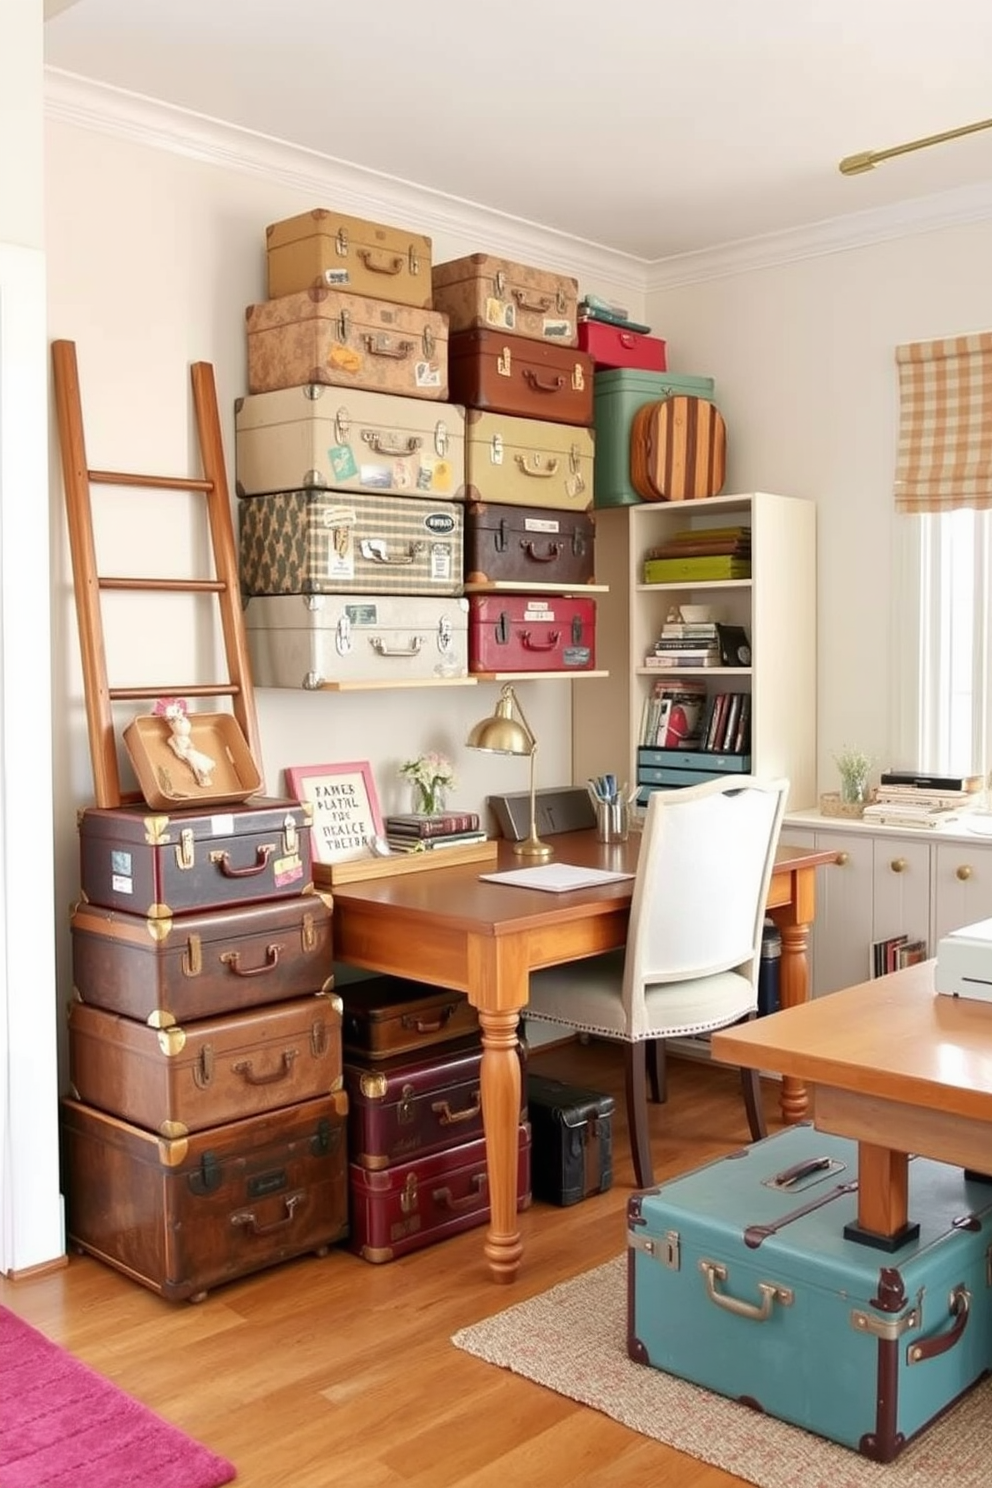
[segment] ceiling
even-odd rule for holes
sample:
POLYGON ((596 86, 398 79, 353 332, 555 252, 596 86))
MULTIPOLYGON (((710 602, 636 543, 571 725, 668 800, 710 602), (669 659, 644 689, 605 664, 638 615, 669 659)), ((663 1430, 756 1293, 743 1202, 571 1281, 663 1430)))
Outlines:
POLYGON ((154 99, 651 262, 968 187, 992 186, 992 129, 891 160, 862 175, 844 178, 837 169, 841 157, 966 125, 992 114, 992 6, 985 0, 710 0, 697 4, 660 0, 378 0, 363 4, 326 0, 46 0, 45 57, 49 66, 154 99))

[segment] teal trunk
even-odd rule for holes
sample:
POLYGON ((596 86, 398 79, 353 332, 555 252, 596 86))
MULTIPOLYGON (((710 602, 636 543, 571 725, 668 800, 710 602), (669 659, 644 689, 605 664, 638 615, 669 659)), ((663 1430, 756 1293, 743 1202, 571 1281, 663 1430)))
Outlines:
POLYGON ((595 441, 594 477, 594 507, 608 507, 641 504, 641 499, 630 481, 629 447, 631 426, 634 415, 645 403, 662 400, 677 393, 713 400, 714 379, 706 376, 646 372, 623 369, 596 372, 594 376, 594 419, 595 441))

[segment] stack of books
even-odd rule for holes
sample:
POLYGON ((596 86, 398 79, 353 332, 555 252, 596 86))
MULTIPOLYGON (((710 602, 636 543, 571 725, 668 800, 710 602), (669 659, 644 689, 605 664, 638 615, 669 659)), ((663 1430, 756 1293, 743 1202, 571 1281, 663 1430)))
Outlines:
POLYGON ((706 684, 701 680, 684 679, 680 681, 659 679, 652 684, 650 695, 645 698, 642 713, 639 742, 643 747, 686 750, 700 747, 702 715, 706 699, 706 684))
POLYGON ((644 583, 675 582, 683 580, 702 582, 717 580, 750 578, 751 574, 751 528, 740 527, 687 529, 677 532, 669 540, 649 550, 644 561, 644 583))
POLYGON ((480 825, 480 818, 478 812, 449 809, 437 814, 409 813, 387 815, 384 822, 386 839, 392 852, 406 853, 436 851, 445 848, 486 841, 487 835, 480 825))
POLYGON ((865 808, 863 819, 870 824, 920 828, 936 828, 953 822, 963 812, 973 809, 981 802, 982 775, 953 775, 939 776, 891 771, 882 774, 873 802, 865 808))
POLYGON ((717 622, 665 622, 653 649, 645 658, 644 666, 663 670, 684 667, 706 667, 719 665, 721 657, 717 622))

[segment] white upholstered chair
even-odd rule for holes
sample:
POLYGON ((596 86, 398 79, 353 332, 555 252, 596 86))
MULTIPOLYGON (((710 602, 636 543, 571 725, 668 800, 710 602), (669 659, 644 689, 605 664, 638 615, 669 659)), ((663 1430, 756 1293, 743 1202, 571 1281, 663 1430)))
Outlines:
MULTIPOLYGON (((626 1043, 626 1101, 636 1186, 651 1187, 653 1175, 648 1126, 647 1077, 649 1064, 655 1100, 663 1099, 664 1039, 715 1030, 755 1016, 765 905, 788 792, 788 781, 728 775, 697 786, 651 793, 646 814, 625 949, 536 971, 531 975, 529 1013, 576 1030, 626 1043)), ((766 1134, 757 1070, 740 1070, 749 1127, 754 1141, 766 1134)))

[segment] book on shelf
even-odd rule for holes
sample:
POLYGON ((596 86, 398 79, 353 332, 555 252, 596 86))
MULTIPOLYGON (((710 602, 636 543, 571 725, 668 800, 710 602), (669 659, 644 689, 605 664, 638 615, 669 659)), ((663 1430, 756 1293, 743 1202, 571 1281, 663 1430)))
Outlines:
POLYGON ((916 771, 889 770, 880 774, 880 784, 884 786, 912 786, 924 789, 934 789, 939 791, 960 790, 972 793, 982 790, 984 778, 981 774, 968 774, 964 775, 931 773, 916 771))
POLYGON ((705 716, 702 732, 702 747, 706 752, 739 754, 748 753, 750 741, 750 719, 751 699, 750 692, 719 692, 710 699, 705 716))
POLYGON ((933 809, 923 806, 915 807, 911 804, 903 805, 876 802, 865 807, 862 819, 869 824, 928 829, 937 828, 956 821, 961 813, 959 808, 933 809))
POLYGON ((749 579, 751 575, 751 560, 730 556, 714 555, 710 556, 649 559, 644 562, 644 584, 683 582, 691 584, 736 579, 749 579))
POLYGON ((750 558, 751 540, 750 528, 744 527, 727 528, 702 528, 684 529, 674 534, 664 542, 651 547, 644 556, 648 559, 721 555, 733 555, 750 558))
POLYGON ((871 942, 869 974, 871 979, 886 975, 910 965, 916 964, 927 959, 927 946, 924 940, 910 937, 904 933, 871 942))
POLYGON ((445 835, 432 837, 413 837, 387 832, 386 840, 392 852, 403 853, 414 853, 440 851, 450 847, 487 841, 487 833, 481 829, 476 831, 454 832, 445 835))
POLYGON ((676 637, 666 636, 663 632, 654 643, 654 651, 659 654, 671 652, 677 654, 688 652, 695 654, 719 651, 718 639, 716 635, 683 636, 676 637))
POLYGON ((689 640, 713 642, 718 641, 718 622, 680 622, 666 621, 661 627, 660 638, 667 640, 689 640))
POLYGON ((640 743, 648 747, 681 749, 696 747, 700 739, 701 717, 706 698, 706 684, 701 680, 659 678, 653 682, 643 710, 640 743))
POLYGON ((652 652, 644 658, 644 666, 649 669, 658 671, 711 667, 719 667, 722 663, 718 652, 685 653, 662 653, 652 652))
POLYGON ((449 809, 436 814, 414 812, 389 815, 385 817, 384 824, 387 835, 391 833, 423 838, 440 836, 455 832, 477 831, 481 825, 478 812, 449 809))
POLYGON ((896 806, 908 805, 930 809, 971 808, 980 800, 980 793, 965 791, 939 791, 906 786, 880 786, 876 788, 874 804, 884 804, 896 806))

